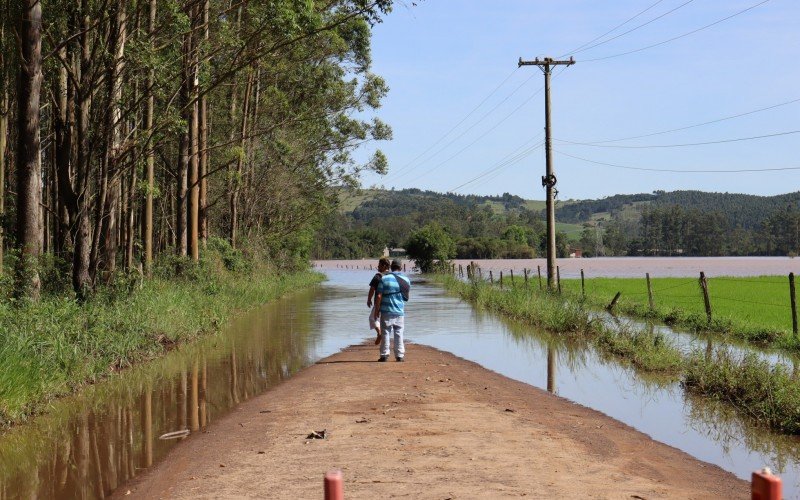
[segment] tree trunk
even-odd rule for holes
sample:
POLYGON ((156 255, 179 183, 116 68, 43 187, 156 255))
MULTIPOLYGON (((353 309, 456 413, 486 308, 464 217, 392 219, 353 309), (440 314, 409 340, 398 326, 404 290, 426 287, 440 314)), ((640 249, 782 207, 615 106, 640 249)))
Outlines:
POLYGON ((81 0, 81 29, 83 33, 80 37, 80 61, 75 73, 79 75, 80 84, 75 93, 77 116, 76 122, 77 160, 75 176, 74 204, 70 208, 75 225, 74 230, 75 247, 73 257, 73 265, 72 280, 73 288, 79 300, 85 300, 91 285, 91 253, 92 243, 90 233, 90 217, 88 200, 91 198, 89 178, 90 159, 89 154, 89 131, 91 92, 91 77, 92 65, 89 28, 92 22, 88 15, 82 15, 86 12, 88 0, 81 0))
POLYGON ((42 243, 42 229, 40 205, 41 197, 41 169, 39 152, 40 144, 39 126, 40 98, 42 78, 41 41, 42 12, 40 0, 26 0, 21 2, 22 6, 19 27, 20 54, 21 58, 18 84, 17 191, 17 245, 20 252, 20 258, 17 270, 15 292, 17 296, 38 300, 41 285, 36 262, 42 243))
MULTIPOLYGON (((0 217, 4 216, 5 212, 5 183, 6 161, 6 154, 8 127, 8 95, 5 83, 4 65, 0 62, 0 78, 3 83, 3 93, 0 97, 0 217)), ((0 223, 0 275, 3 275, 4 249, 4 240, 3 225, 0 223)))
POLYGON ((250 95, 252 91, 254 73, 251 69, 248 73, 247 84, 245 90, 241 117, 240 138, 240 151, 236 163, 235 177, 232 181, 233 184, 230 195, 230 233, 229 238, 231 246, 235 249, 237 244, 238 222, 239 217, 238 212, 242 176, 246 153, 248 120, 250 101, 250 95))
MULTIPOLYGON (((153 193, 155 188, 154 181, 154 153, 152 139, 153 124, 155 100, 153 90, 155 75, 154 70, 150 70, 147 80, 146 90, 148 94, 145 121, 147 144, 146 170, 147 186, 143 225, 144 251, 144 267, 146 276, 151 276, 153 255, 153 193)), ((151 47, 154 45, 155 23, 157 8, 157 0, 150 0, 149 7, 149 14, 148 29, 151 47)))
MULTIPOLYGON (((205 248, 208 237, 208 180, 207 180, 209 160, 208 141, 208 115, 207 100, 205 94, 200 98, 198 115, 199 121, 199 171, 200 181, 199 204, 199 215, 198 226, 201 245, 205 248)), ((204 39, 207 44, 210 35, 209 28, 209 14, 210 4, 209 0, 203 1, 203 13, 204 39)))
MULTIPOLYGON (((188 52, 186 56, 186 83, 189 88, 188 130, 189 140, 188 185, 189 191, 188 195, 187 220, 188 231, 187 238, 188 253, 196 263, 199 259, 199 194, 198 135, 198 72, 196 36, 189 34, 188 39, 188 52)), ((194 33, 197 24, 198 12, 195 7, 191 7, 189 11, 191 22, 191 32, 194 33)))

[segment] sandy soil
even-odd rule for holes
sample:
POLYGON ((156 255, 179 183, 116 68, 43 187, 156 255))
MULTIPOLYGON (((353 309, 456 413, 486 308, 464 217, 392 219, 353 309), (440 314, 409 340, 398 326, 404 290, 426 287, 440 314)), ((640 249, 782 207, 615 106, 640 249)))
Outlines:
POLYGON ((748 498, 750 485, 715 466, 697 460, 604 415, 490 371, 478 365, 428 347, 408 345, 406 363, 378 363, 375 346, 354 346, 323 360, 275 388, 248 401, 212 425, 206 433, 194 435, 150 471, 118 490, 115 495, 147 498, 248 497, 275 498, 322 498, 323 473, 334 468, 343 470, 346 498, 404 497, 437 499, 527 497, 544 498, 748 498), (325 429, 327 439, 307 439, 308 433, 325 429))

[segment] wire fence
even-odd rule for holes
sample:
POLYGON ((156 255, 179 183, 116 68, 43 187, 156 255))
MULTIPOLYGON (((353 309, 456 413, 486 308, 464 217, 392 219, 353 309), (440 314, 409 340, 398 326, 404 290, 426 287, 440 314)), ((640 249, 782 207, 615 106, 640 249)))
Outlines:
MULTIPOLYGON (((557 267, 555 275, 556 293, 579 294, 596 302, 609 301, 607 308, 614 307, 620 298, 626 303, 652 308, 680 308, 690 313, 706 314, 709 323, 716 318, 729 319, 753 325, 786 330, 790 325, 794 336, 798 335, 797 307, 793 273, 789 273, 787 278, 781 279, 775 276, 753 277, 707 277, 701 272, 698 278, 683 279, 675 283, 676 278, 656 278, 650 279, 649 275, 638 278, 588 278, 582 269, 580 278, 560 279, 560 271, 557 267)), ((544 289, 548 288, 548 280, 542 269, 493 269, 484 273, 476 263, 465 266, 453 264, 452 271, 460 277, 486 281, 503 288, 511 288, 524 285, 544 289)))

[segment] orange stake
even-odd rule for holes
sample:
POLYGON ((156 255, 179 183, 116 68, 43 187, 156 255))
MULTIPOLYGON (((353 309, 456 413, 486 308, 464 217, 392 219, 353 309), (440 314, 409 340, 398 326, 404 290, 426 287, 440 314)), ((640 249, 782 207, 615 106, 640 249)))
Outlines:
POLYGON ((751 500, 782 500, 782 483, 779 477, 772 474, 769 468, 765 468, 760 471, 752 472, 751 500))
POLYGON ((344 500, 343 485, 343 476, 341 471, 337 470, 333 470, 325 474, 324 481, 324 496, 325 500, 344 500))

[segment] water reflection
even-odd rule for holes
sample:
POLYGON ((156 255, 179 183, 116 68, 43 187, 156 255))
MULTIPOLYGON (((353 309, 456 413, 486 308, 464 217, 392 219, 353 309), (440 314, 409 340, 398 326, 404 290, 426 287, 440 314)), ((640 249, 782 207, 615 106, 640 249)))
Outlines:
POLYGON ((255 314, 239 319, 222 335, 215 336, 149 365, 88 389, 79 397, 65 399, 55 404, 50 413, 5 434, 0 441, 0 498, 104 498, 119 486, 156 462, 181 440, 159 440, 162 434, 183 429, 196 433, 206 428, 214 415, 221 415, 235 405, 259 393, 309 364, 318 336, 312 327, 317 321, 315 309, 308 306, 316 294, 313 290, 269 305, 255 314))

